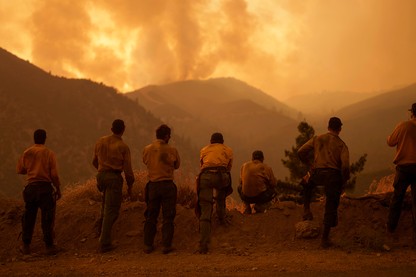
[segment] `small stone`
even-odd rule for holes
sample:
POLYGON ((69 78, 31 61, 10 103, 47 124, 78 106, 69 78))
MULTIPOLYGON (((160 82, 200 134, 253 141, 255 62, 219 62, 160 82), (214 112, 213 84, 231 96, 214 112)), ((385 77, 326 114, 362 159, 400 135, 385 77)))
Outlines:
POLYGON ((391 250, 391 247, 385 244, 384 243, 383 248, 384 250, 389 251, 391 250))

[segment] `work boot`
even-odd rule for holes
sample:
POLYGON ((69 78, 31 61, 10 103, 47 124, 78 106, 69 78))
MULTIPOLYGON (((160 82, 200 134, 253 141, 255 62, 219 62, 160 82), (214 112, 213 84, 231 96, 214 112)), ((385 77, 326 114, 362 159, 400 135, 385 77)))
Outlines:
POLYGON ((151 246, 145 245, 145 247, 143 251, 145 254, 149 254, 153 252, 154 248, 155 247, 151 246))
POLYGON ((252 210, 250 204, 245 204, 245 208, 243 214, 252 214, 252 210))
POLYGON ((387 223, 385 225, 386 233, 393 234, 395 230, 387 223))
POLYGON ((324 228, 321 241, 321 247, 325 249, 326 249, 332 246, 334 244, 330 241, 329 236, 331 228, 327 225, 325 225, 324 228))
POLYGON ((99 249, 99 252, 102 253, 106 253, 112 251, 116 248, 116 246, 112 244, 107 244, 109 245, 101 245, 99 249))
POLYGON ((166 247, 163 247, 162 253, 164 254, 168 254, 174 250, 174 248, 170 246, 166 247))
POLYGON ((313 219, 313 215, 311 211, 304 211, 303 218, 304 221, 312 221, 313 219))
POLYGON ((207 254, 208 252, 208 246, 204 244, 200 244, 198 252, 201 254, 207 254))
POLYGON ((321 247, 325 249, 329 248, 329 247, 333 246, 333 245, 332 241, 328 238, 322 238, 321 243, 321 247))
POLYGON ((256 212, 257 213, 264 213, 270 208, 272 204, 271 202, 267 202, 267 203, 260 204, 256 204, 254 205, 254 209, 256 212))
POLYGON ((62 251, 62 249, 54 245, 50 246, 46 246, 46 255, 51 256, 57 255, 58 253, 62 251))
POLYGON ((19 249, 22 254, 25 255, 30 255, 31 253, 30 245, 28 244, 23 243, 20 247, 19 249))

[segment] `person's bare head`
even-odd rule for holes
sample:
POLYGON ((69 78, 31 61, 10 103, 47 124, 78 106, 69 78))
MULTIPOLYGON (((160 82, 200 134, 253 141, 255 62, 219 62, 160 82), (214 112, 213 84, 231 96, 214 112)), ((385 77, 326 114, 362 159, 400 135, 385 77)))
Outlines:
POLYGON ((223 135, 221 133, 217 132, 211 135, 210 143, 212 144, 214 143, 218 143, 223 144, 224 142, 223 135))
POLYGON ((333 132, 338 133, 341 131, 343 125, 341 121, 338 117, 332 117, 329 119, 328 126, 328 130, 333 132))
POLYGON ((408 110, 411 112, 411 116, 412 118, 416 118, 416 103, 413 103, 410 109, 408 110))
POLYGON ((42 129, 37 129, 34 133, 34 143, 37 144, 45 144, 46 138, 46 131, 42 129))
POLYGON ((256 160, 263 162, 264 160, 264 155, 262 151, 258 150, 257 150, 253 152, 252 155, 252 159, 253 161, 256 160))
POLYGON ((125 130, 125 126, 124 121, 120 119, 117 119, 113 121, 111 130, 114 134, 118 135, 122 135, 123 134, 125 130))
POLYGON ((158 139, 165 140, 163 141, 168 142, 171 136, 171 128, 165 124, 161 124, 156 130, 156 138, 158 139))

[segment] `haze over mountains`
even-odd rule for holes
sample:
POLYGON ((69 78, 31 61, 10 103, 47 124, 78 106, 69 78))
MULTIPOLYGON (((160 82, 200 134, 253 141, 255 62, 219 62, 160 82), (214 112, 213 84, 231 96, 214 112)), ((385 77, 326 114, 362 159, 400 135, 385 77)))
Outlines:
MULTIPOLYGON (((369 155, 362 179, 358 179, 359 186, 363 192, 374 178, 379 178, 392 172, 393 148, 386 147, 386 138, 398 122, 409 117, 407 110, 416 99, 416 84, 352 102, 352 97, 346 96, 344 103, 352 105, 343 106, 342 101, 336 104, 340 109, 324 116, 314 114, 310 115, 294 108, 241 81, 231 78, 220 78, 203 81, 193 80, 162 85, 147 86, 125 95, 120 94, 113 88, 87 80, 70 79, 54 76, 0 48, 0 125, 2 129, 0 136, 1 147, 0 152, 3 162, 0 166, 0 192, 15 196, 21 189, 22 180, 15 175, 15 164, 22 151, 33 143, 32 134, 36 128, 45 128, 48 133, 47 145, 56 152, 63 182, 68 184, 80 182, 95 175, 95 171, 91 164, 93 147, 98 137, 109 134, 112 120, 119 117, 126 121, 127 128, 124 139, 131 146, 134 170, 142 168, 141 153, 143 146, 154 139, 154 130, 163 121, 173 128, 173 143, 177 146, 189 173, 198 168, 198 149, 208 143, 212 132, 223 132, 226 143, 234 149, 235 155, 233 186, 237 186, 238 182, 235 178, 242 163, 251 158, 251 151, 259 149, 265 152, 265 162, 272 166, 278 178, 283 179, 288 173, 281 163, 285 150, 294 145, 300 120, 306 119, 318 133, 326 131, 328 116, 339 116, 345 124, 341 136, 350 148, 352 162, 364 153, 369 155)), ((310 99, 311 105, 319 103, 318 99, 310 99)))
MULTIPOLYGON (((0 48, 0 104, 2 108, 0 112, 0 124, 1 128, 0 141, 1 145, 0 152, 2 159, 0 166, 0 192, 9 195, 17 195, 22 189, 22 179, 14 172, 18 158, 25 149, 33 144, 33 131, 39 128, 46 129, 47 133, 46 145, 56 152, 61 179, 64 185, 73 184, 95 176, 95 170, 91 164, 94 144, 99 137, 110 134, 111 122, 117 118, 122 118, 126 124, 126 131, 123 138, 131 148, 133 165, 135 169, 143 168, 141 160, 141 154, 143 147, 155 138, 155 130, 162 122, 147 112, 140 106, 112 88, 87 80, 70 79, 54 76, 19 58, 0 48)), ((194 152, 189 144, 179 137, 175 135, 171 141, 181 150, 184 161, 184 168, 194 152)))
POLYGON ((299 95, 295 95, 288 98, 283 102, 301 112, 302 114, 309 118, 314 118, 325 117, 332 114, 342 108, 375 96, 381 93, 374 93, 376 92, 368 93, 342 92, 339 92, 323 91, 325 92, 314 93, 299 95))

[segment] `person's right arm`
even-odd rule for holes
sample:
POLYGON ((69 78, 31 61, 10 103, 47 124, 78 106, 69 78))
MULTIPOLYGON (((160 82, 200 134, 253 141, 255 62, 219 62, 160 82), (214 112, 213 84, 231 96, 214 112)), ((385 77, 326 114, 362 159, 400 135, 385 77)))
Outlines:
POLYGON ((393 147, 397 145, 399 141, 399 135, 401 131, 402 127, 402 124, 398 124, 390 136, 388 136, 387 141, 388 146, 393 147))
POLYGON ((50 161, 49 159, 50 165, 50 173, 52 181, 53 186, 55 187, 56 199, 57 200, 59 200, 61 197, 61 192, 60 188, 61 186, 60 179, 58 173, 56 157, 54 153, 52 151, 50 154, 50 161))
POLYGON ((312 138, 308 141, 298 149, 297 153, 299 158, 301 161, 302 162, 306 164, 309 164, 310 162, 308 158, 309 157, 309 153, 314 150, 314 138, 312 138))

